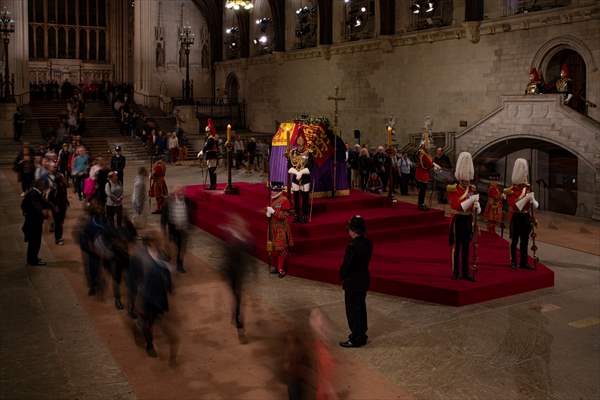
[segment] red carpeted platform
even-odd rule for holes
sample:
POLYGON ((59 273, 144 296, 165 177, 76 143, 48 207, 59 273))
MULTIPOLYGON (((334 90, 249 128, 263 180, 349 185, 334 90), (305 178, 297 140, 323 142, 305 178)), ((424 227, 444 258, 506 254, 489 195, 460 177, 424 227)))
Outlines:
MULTIPOLYGON (((388 294, 455 306, 471 304, 547 287, 554 286, 554 273, 539 263, 536 271, 512 270, 509 266, 509 250, 507 241, 482 231, 479 244, 479 269, 476 283, 451 280, 450 250, 447 233, 450 220, 440 210, 418 211, 414 205, 400 202, 392 206, 387 205, 384 197, 353 191, 350 196, 333 199, 315 199, 313 207, 313 218, 310 224, 292 224, 295 244, 294 252, 288 259, 288 273, 294 276, 331 283, 339 284, 338 270, 349 238, 345 228, 350 217, 357 213, 367 220, 368 236, 374 241, 374 253, 370 267, 371 275, 371 290, 388 294)), ((230 213, 236 212, 249 222, 250 229, 256 239, 255 255, 266 261, 267 255, 265 250, 267 227, 264 211, 268 203, 268 194, 264 185, 239 183, 240 195, 224 195, 222 190, 206 191, 200 185, 186 187, 186 194, 197 205, 193 222, 201 228, 218 237, 224 238, 225 234, 221 228, 230 213)))

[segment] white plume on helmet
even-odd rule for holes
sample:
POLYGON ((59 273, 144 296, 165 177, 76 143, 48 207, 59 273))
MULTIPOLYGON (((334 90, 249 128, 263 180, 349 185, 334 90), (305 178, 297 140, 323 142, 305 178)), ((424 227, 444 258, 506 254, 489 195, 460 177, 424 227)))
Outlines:
POLYGON ((512 184, 516 185, 528 183, 529 169, 527 160, 518 157, 515 161, 512 173, 512 184))
POLYGON ((469 181, 473 180, 474 176, 474 168, 471 154, 467 152, 461 152, 457 160, 455 172, 455 176, 457 180, 462 181, 469 181))

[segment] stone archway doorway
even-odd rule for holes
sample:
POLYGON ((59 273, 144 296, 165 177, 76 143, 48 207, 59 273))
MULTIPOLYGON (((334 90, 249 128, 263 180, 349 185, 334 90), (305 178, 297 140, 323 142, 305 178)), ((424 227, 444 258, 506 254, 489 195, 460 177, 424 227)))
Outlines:
POLYGON ((583 114, 587 114, 587 107, 585 102, 586 96, 586 89, 587 85, 586 78, 587 74, 585 62, 581 55, 574 50, 566 48, 558 51, 549 58, 545 68, 544 75, 546 82, 552 85, 552 89, 555 90, 555 83, 560 77, 560 70, 562 65, 565 64, 568 66, 573 84, 573 97, 569 104, 570 107, 583 114))
POLYGON ((486 177, 493 173, 500 173, 500 183, 507 186, 511 184, 512 169, 515 158, 524 158, 528 160, 530 165, 530 176, 529 181, 532 185, 542 209, 564 214, 575 215, 578 209, 580 199, 579 192, 579 161, 577 156, 570 151, 556 144, 536 138, 521 137, 502 140, 493 144, 477 153, 474 160, 476 167, 477 174, 484 182, 486 177))
POLYGON ((225 96, 229 103, 238 103, 239 97, 239 83, 237 78, 234 73, 230 73, 226 79, 225 96))

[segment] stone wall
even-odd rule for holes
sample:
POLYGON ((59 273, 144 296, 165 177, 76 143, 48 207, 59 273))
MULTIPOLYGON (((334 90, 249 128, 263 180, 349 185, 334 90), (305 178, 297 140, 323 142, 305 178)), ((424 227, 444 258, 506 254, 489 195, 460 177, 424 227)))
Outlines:
POLYGON ((209 97, 211 92, 210 69, 202 67, 202 49, 204 45, 209 46, 209 36, 206 22, 199 9, 189 0, 147 0, 137 3, 135 8, 134 73, 134 81, 136 101, 142 104, 157 106, 159 102, 159 97, 182 97, 182 81, 185 77, 185 67, 180 67, 179 61, 180 57, 179 51, 178 30, 182 25, 190 25, 195 36, 195 42, 190 51, 190 79, 194 81, 194 97, 209 97), (155 28, 159 26, 162 30, 162 44, 165 50, 165 64, 157 66, 157 38, 155 28))
MULTIPOLYGON (((253 131, 272 132, 276 120, 287 119, 304 112, 332 116, 333 104, 326 99, 338 85, 347 101, 340 103, 340 130, 347 140, 354 129, 360 129, 366 141, 373 146, 385 140, 385 119, 390 115, 396 116, 396 142, 405 143, 409 134, 420 131, 426 114, 433 115, 435 131, 461 131, 460 121, 465 119, 470 126, 494 109, 501 95, 522 93, 528 79, 528 71, 533 62, 543 64, 544 57, 537 54, 548 43, 576 43, 588 66, 588 98, 595 103, 600 103, 600 73, 596 65, 600 60, 600 4, 587 2, 592 5, 578 6, 511 17, 496 17, 473 26, 458 23, 448 28, 399 34, 391 37, 378 36, 371 40, 322 46, 316 48, 223 62, 217 65, 216 88, 224 88, 227 75, 235 72, 240 82, 240 95, 248 104, 248 124, 253 131)), ((600 109, 590 109, 590 117, 600 121, 600 109)))

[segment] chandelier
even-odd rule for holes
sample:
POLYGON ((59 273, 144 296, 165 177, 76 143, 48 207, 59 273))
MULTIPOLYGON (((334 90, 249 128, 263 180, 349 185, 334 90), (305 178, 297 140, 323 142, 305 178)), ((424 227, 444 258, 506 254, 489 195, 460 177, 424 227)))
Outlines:
POLYGON ((249 10, 253 8, 252 0, 226 0, 225 7, 228 9, 239 10, 243 9, 245 10, 249 10))

